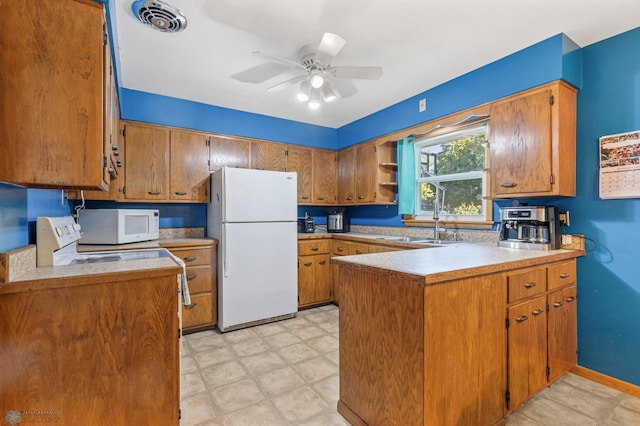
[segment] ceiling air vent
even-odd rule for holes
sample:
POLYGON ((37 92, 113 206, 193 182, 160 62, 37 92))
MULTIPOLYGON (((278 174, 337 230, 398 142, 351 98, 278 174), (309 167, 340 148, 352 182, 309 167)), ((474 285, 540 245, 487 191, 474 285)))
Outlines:
POLYGON ((176 8, 164 2, 157 0, 137 0, 132 5, 132 10, 135 17, 143 23, 163 32, 178 32, 184 30, 187 25, 186 17, 176 8))

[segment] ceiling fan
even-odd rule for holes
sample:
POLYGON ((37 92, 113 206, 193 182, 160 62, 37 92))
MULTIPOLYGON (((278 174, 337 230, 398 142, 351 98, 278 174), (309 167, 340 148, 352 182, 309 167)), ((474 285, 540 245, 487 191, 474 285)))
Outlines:
POLYGON ((352 96, 358 90, 349 79, 362 79, 375 80, 380 78, 382 74, 382 68, 378 66, 332 66, 331 63, 346 44, 345 40, 337 34, 326 32, 317 48, 312 45, 304 46, 299 52, 298 62, 284 58, 265 54, 261 52, 253 52, 253 55, 269 61, 231 76, 240 82, 261 83, 293 69, 299 72, 300 74, 267 88, 268 91, 279 91, 299 83, 297 95, 298 101, 307 102, 310 108, 315 109, 319 107, 322 101, 330 102, 339 98, 352 96))

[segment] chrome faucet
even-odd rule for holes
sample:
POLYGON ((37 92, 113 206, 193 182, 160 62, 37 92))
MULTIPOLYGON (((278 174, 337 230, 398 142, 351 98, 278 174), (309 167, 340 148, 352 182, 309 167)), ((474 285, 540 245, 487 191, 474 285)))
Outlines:
POLYGON ((439 235, 446 232, 446 228, 443 226, 441 227, 439 223, 439 212, 444 206, 444 197, 446 188, 436 182, 432 182, 430 183, 436 187, 436 190, 434 200, 434 209, 433 213, 434 227, 434 233, 433 240, 440 240, 439 235), (442 191, 442 198, 439 203, 440 196, 439 196, 442 191))

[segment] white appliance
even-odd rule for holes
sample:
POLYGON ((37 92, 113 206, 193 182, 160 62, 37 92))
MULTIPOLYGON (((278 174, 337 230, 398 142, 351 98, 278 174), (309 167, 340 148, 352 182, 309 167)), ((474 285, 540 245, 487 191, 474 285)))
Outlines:
POLYGON ((208 206, 207 235, 218 240, 218 315, 217 326, 223 332, 267 322, 294 317, 297 311, 297 174, 293 172, 280 172, 224 167, 212 174, 211 201, 208 206))
POLYGON ((159 210, 131 209, 80 209, 78 213, 78 223, 82 229, 82 237, 78 244, 120 244, 159 239, 159 210))

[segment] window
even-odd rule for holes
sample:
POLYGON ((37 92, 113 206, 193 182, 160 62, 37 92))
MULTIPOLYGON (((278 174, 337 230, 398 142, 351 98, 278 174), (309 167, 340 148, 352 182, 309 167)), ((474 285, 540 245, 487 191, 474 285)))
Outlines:
POLYGON ((416 220, 433 220, 435 208, 441 221, 485 221, 488 214, 486 197, 486 168, 487 149, 485 141, 487 128, 486 121, 463 128, 417 138, 415 142, 416 172, 416 220))

